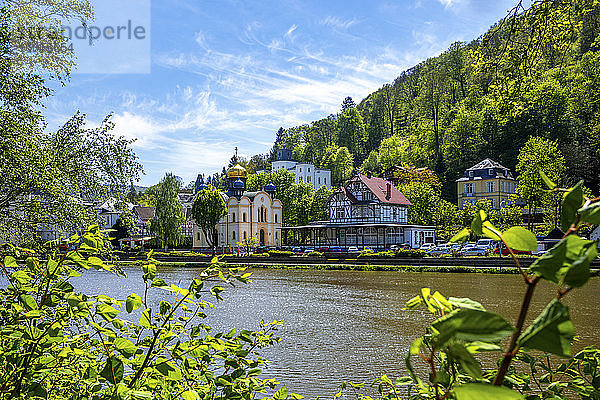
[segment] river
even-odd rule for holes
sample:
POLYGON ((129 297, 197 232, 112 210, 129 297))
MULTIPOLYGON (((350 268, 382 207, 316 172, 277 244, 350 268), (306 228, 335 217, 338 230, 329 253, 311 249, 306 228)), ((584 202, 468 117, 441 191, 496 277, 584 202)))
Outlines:
MULTIPOLYGON (((424 328, 431 318, 428 313, 420 311, 409 313, 402 310, 404 303, 419 292, 421 287, 429 287, 447 296, 468 297, 481 302, 489 310, 499 313, 514 323, 525 288, 521 277, 517 275, 342 271, 253 269, 252 283, 225 289, 223 296, 226 302, 220 302, 209 313, 208 324, 218 330, 241 329, 256 329, 260 320, 271 321, 276 319, 284 322, 278 333, 284 339, 278 344, 262 353, 271 362, 264 371, 266 377, 275 377, 292 391, 308 397, 331 396, 342 381, 369 382, 383 374, 394 377, 404 374, 404 358, 410 343, 424 332, 424 328)), ((586 287, 570 292, 564 301, 571 307, 571 316, 580 339, 575 345, 576 350, 590 344, 599 344, 600 315, 597 304, 600 291, 600 280, 596 277, 586 287)), ((132 292, 141 293, 141 274, 138 269, 126 269, 127 278, 116 278, 103 272, 90 271, 73 281, 77 288, 89 294, 103 294, 124 299, 132 292)), ((536 290, 529 317, 530 322, 557 293, 554 286, 543 282, 536 290)), ((199 271, 191 268, 170 268, 159 270, 159 276, 169 283, 180 281, 184 288, 192 278, 197 277, 199 271)), ((164 295, 162 291, 157 291, 156 296, 164 295)))

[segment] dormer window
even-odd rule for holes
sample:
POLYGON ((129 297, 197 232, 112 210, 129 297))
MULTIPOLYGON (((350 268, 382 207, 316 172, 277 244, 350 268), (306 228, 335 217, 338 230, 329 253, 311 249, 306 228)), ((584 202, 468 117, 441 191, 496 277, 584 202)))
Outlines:
POLYGON ((469 171, 469 177, 473 177, 474 175, 474 171, 470 170, 472 171, 469 171))
POLYGON ((489 171, 488 170, 490 176, 494 176, 495 175, 494 173, 494 169, 492 168, 490 168, 489 171))

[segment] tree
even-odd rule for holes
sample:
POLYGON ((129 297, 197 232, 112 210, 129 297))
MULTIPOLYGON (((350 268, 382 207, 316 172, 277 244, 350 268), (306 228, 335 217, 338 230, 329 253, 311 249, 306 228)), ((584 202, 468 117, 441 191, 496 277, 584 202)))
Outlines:
POLYGON ((404 138, 396 135, 383 139, 379 148, 379 165, 382 171, 384 171, 396 165, 401 165, 399 164, 410 162, 408 141, 404 138))
POLYGON ((115 230, 114 235, 114 244, 117 245, 119 239, 127 238, 131 238, 136 232, 136 227, 135 218, 129 207, 125 206, 126 207, 122 207, 121 213, 118 218, 113 227, 111 228, 115 230))
POLYGON ((341 111, 342 113, 351 108, 355 108, 356 106, 355 102, 353 100, 350 96, 347 96, 342 103, 341 107, 341 111))
POLYGON ((349 108, 340 115, 337 124, 339 137, 338 142, 339 146, 347 148, 354 156, 356 161, 362 161, 364 155, 365 149, 366 135, 361 115, 356 108, 349 108))
POLYGON ((209 184, 209 188, 199 191, 194 200, 192 207, 192 216, 195 222, 200 228, 205 236, 206 241, 211 248, 214 256, 218 242, 218 236, 217 225, 220 220, 227 215, 228 211, 224 200, 220 192, 213 186, 209 184))
POLYGON ((364 173, 370 172, 371 173, 377 175, 381 172, 380 164, 379 163, 378 154, 376 150, 374 150, 369 153, 369 156, 365 160, 361 166, 360 170, 364 173))
POLYGON ((334 184, 338 185, 342 184, 352 176, 354 162, 353 161, 354 159, 352 155, 346 147, 340 147, 335 154, 332 172, 332 179, 334 184))
POLYGON ((529 221, 530 230, 533 225, 532 212, 538 208, 545 208, 545 213, 554 212, 556 205, 559 200, 556 194, 548 192, 540 174, 540 171, 544 172, 551 181, 563 183, 564 178, 565 164, 565 160, 558 147, 557 142, 538 137, 531 137, 519 151, 518 162, 516 167, 518 186, 518 194, 526 201, 529 212, 529 221))
POLYGON ((156 196, 155 209, 155 215, 150 221, 150 231, 158 238, 160 243, 166 250, 168 246, 176 246, 182 242, 182 237, 180 233, 181 225, 186 221, 182 211, 182 206, 178 199, 178 193, 180 184, 176 177, 171 173, 167 173, 160 183, 160 187, 156 196))

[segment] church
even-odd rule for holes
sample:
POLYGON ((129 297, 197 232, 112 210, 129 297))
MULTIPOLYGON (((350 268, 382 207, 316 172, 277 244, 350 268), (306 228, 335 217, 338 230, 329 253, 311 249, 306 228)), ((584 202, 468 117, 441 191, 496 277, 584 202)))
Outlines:
MULTIPOLYGON (((227 171, 227 192, 221 193, 229 213, 218 222, 218 248, 227 249, 237 247, 237 243, 254 237, 258 245, 262 246, 277 247, 281 246, 282 208, 282 202, 274 197, 276 187, 271 183, 265 186, 263 190, 252 192, 246 191, 247 171, 238 163, 227 171)), ((194 223, 193 230, 193 248, 209 248, 205 236, 199 226, 194 223)), ((196 189, 200 190, 207 189, 206 185, 202 184, 196 189)))

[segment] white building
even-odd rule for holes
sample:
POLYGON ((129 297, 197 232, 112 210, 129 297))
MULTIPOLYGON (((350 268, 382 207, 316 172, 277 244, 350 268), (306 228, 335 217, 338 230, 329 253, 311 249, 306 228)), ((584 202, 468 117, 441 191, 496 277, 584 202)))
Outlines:
POLYGON ((277 149, 276 161, 272 161, 272 171, 286 170, 294 174, 296 178, 296 183, 302 182, 306 182, 312 185, 315 190, 325 185, 327 189, 331 189, 331 171, 327 169, 317 168, 312 163, 298 162, 293 160, 291 150, 285 149, 277 149))

